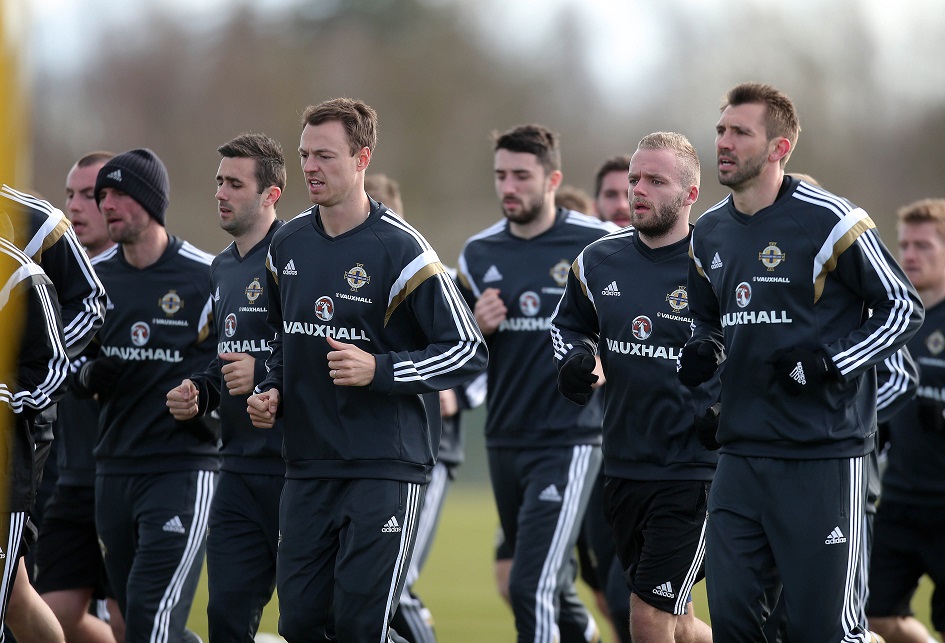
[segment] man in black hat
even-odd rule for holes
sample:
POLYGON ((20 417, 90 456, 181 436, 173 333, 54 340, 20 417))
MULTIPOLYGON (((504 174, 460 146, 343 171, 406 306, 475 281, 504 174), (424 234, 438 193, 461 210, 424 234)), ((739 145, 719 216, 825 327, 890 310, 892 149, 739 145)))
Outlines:
POLYGON ((106 222, 109 236, 118 245, 95 258, 94 265, 109 295, 106 321, 99 333, 99 357, 86 363, 78 373, 78 384, 97 396, 102 407, 99 438, 96 447, 96 522, 109 577, 126 623, 126 641, 180 641, 199 640, 185 628, 203 562, 209 508, 219 467, 218 428, 209 417, 178 422, 165 411, 165 392, 193 372, 203 369, 216 353, 216 336, 211 322, 210 267, 212 256, 168 233, 164 226, 170 184, 164 164, 150 149, 136 149, 114 156, 98 171, 94 195, 106 222))

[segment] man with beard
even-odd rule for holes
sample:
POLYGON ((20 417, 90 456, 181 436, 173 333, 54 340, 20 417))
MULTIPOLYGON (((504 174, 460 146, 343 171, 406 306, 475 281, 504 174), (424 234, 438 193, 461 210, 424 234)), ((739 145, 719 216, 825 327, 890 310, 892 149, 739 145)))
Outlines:
POLYGON ((548 344, 549 319, 565 287, 571 263, 580 250, 616 227, 554 205, 554 195, 562 180, 557 135, 539 125, 522 125, 496 136, 494 150, 495 186, 505 219, 468 239, 459 258, 459 283, 489 344, 486 440, 491 480, 506 548, 513 561, 508 589, 520 641, 597 641, 597 625, 575 593, 572 554, 594 480, 600 465, 602 398, 597 394, 583 407, 574 406, 555 392, 556 376, 548 344))
POLYGON ((845 199, 784 174, 784 167, 796 144, 800 129, 796 109, 788 97, 768 84, 744 83, 727 92, 716 128, 718 181, 733 193, 702 216, 693 228, 688 286, 693 333, 680 358, 679 380, 692 387, 709 379, 725 356, 718 438, 722 450, 709 499, 706 565, 707 589, 714 637, 726 642, 763 640, 763 624, 780 592, 785 604, 788 638, 793 641, 868 641, 860 588, 867 458, 875 443, 877 389, 873 368, 905 344, 923 322, 924 308, 911 283, 881 241, 868 214, 845 199))
POLYGON ((594 211, 601 220, 611 222, 619 227, 625 227, 631 224, 628 176, 627 169, 630 163, 630 155, 622 154, 607 159, 598 170, 595 177, 594 211))
POLYGON ((252 641, 258 629, 261 615, 275 588, 279 501, 286 471, 281 451, 283 434, 281 420, 268 432, 254 428, 246 411, 246 401, 256 383, 264 379, 272 330, 267 321, 268 303, 264 287, 266 254, 273 235, 283 222, 277 219, 276 207, 286 183, 286 170, 281 144, 262 134, 245 133, 217 148, 222 157, 216 177, 219 224, 235 240, 213 260, 210 270, 210 290, 213 294, 213 316, 218 338, 217 355, 204 371, 194 374, 167 393, 167 406, 176 420, 186 421, 218 409, 221 420, 221 471, 210 513, 207 541, 208 601, 207 610, 210 641, 252 641))
POLYGON ((603 432, 604 504, 626 580, 630 588, 630 634, 633 640, 661 643, 712 641, 710 627, 695 617, 689 597, 694 584, 703 574, 705 504, 718 456, 699 443, 692 421, 715 401, 719 386, 717 376, 697 390, 682 386, 676 376, 676 356, 690 335, 685 287, 680 286, 688 271, 689 211, 699 194, 699 158, 688 140, 678 133, 656 132, 643 138, 629 163, 630 225, 587 246, 573 263, 565 293, 553 317, 551 333, 555 351, 559 392, 573 402, 584 405, 592 391, 594 355, 599 353, 606 379, 603 432))
POLYGON ((108 314, 99 335, 100 353, 78 370, 77 385, 98 396, 101 409, 99 438, 94 450, 96 461, 95 518, 110 583, 125 619, 127 641, 159 640, 192 641, 197 637, 185 627, 202 568, 209 508, 219 467, 218 424, 207 417, 178 422, 164 410, 165 393, 192 372, 204 368, 216 353, 216 334, 212 326, 209 272, 212 257, 167 231, 164 224, 169 200, 169 179, 163 162, 149 149, 139 148, 114 156, 97 173, 94 195, 107 224, 109 237, 118 244, 95 259, 95 267, 109 295, 108 314))

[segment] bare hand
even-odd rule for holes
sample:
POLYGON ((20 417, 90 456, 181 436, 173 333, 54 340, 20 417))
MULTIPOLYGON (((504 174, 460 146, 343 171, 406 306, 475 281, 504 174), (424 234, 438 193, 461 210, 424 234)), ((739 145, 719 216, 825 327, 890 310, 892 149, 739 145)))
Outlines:
POLYGON ((596 364, 592 373, 598 376, 598 381, 592 384, 592 388, 598 388, 602 386, 606 383, 606 379, 604 375, 603 370, 602 364, 600 356, 595 356, 596 364))
POLYGON ((489 335, 493 334, 507 317, 508 310, 504 303, 500 297, 500 291, 495 288, 486 288, 474 305, 474 315, 477 322, 483 335, 489 335))
POLYGON ((166 396, 167 401, 166 404, 170 412, 175 419, 179 421, 185 421, 194 418, 198 412, 198 390, 192 381, 188 379, 184 379, 181 384, 168 392, 166 396))
POLYGON ((247 411, 254 426, 258 428, 268 429, 274 426, 280 402, 279 390, 274 388, 265 392, 252 395, 247 399, 247 411))
POLYGON ((376 361, 373 355, 352 344, 344 343, 329 337, 327 341, 333 350, 327 353, 329 373, 336 386, 369 386, 373 380, 376 368, 376 361))
POLYGON ((440 409, 441 417, 446 418, 452 417, 458 413, 459 409, 456 392, 452 389, 448 389, 439 391, 440 409))
POLYGON ((226 386, 231 396, 247 395, 251 393, 254 387, 255 367, 255 358, 247 353, 220 353, 219 358, 228 362, 221 369, 226 386))

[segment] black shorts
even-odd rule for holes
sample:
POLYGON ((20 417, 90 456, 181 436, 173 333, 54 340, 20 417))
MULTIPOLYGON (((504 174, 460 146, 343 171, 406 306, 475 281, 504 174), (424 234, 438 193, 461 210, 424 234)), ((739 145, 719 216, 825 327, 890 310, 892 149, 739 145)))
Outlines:
POLYGON ((37 571, 34 586, 40 594, 56 591, 86 588, 92 588, 94 598, 101 599, 111 595, 94 521, 94 487, 59 486, 55 490, 46 508, 42 527, 35 545, 35 565, 37 571))
POLYGON ((641 600, 665 612, 678 615, 685 613, 693 585, 704 577, 705 531, 707 497, 711 483, 703 481, 636 481, 606 476, 604 486, 605 504, 608 520, 612 524, 617 553, 629 587, 641 600))
POLYGON ((941 548, 942 535, 945 530, 945 510, 940 508, 920 507, 884 501, 880 504, 875 518, 869 577, 869 595, 866 612, 868 617, 912 616, 910 604, 922 575, 927 574, 936 586, 931 601, 931 621, 937 631, 945 631, 945 549, 941 548))

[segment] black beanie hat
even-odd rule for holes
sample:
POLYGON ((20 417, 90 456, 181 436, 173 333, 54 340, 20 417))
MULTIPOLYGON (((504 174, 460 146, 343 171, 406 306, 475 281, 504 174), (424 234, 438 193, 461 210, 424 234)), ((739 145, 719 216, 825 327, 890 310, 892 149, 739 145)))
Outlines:
POLYGON ((108 160, 98 173, 94 190, 96 205, 100 203, 100 193, 103 188, 110 187, 123 191, 133 198, 161 225, 165 225, 165 214, 169 201, 169 179, 165 166, 152 150, 145 148, 139 148, 119 154, 108 160))

